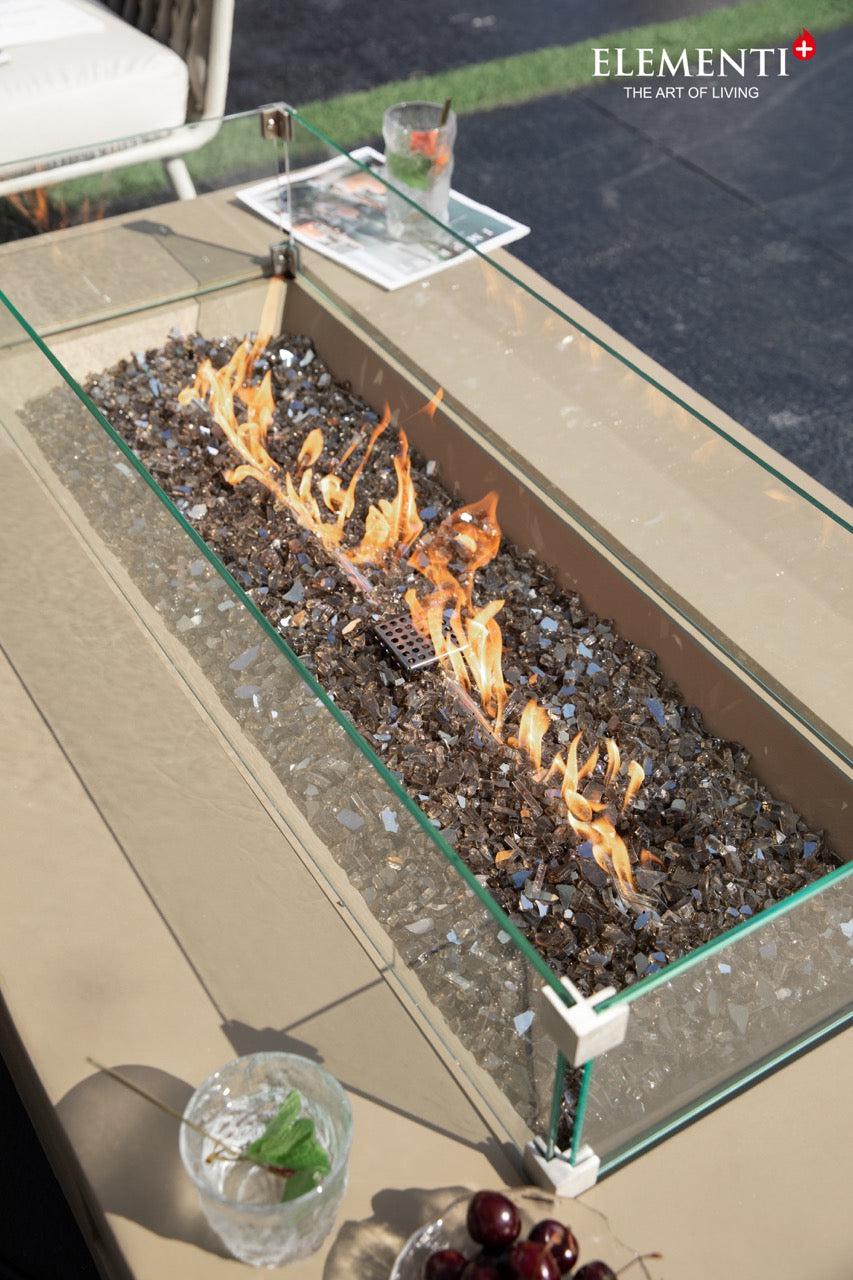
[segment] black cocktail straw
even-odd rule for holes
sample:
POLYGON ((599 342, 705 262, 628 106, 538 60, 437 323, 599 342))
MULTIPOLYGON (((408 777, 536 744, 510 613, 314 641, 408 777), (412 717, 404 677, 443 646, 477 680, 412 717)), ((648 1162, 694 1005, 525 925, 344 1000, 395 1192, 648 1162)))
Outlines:
POLYGON ((439 127, 443 127, 447 122, 451 108, 452 99, 449 97, 445 99, 439 123, 439 127))

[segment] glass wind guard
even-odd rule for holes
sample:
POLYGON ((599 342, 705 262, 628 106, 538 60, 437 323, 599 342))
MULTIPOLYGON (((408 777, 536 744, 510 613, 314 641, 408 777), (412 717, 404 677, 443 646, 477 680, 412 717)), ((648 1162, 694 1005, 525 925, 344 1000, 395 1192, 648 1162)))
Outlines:
MULTIPOLYGON (((3 469, 13 484, 10 460, 18 450, 40 477, 163 653, 252 774, 320 879, 348 908, 430 1031, 476 1091, 500 1132, 521 1147, 531 1134, 546 1132, 554 1087, 556 1051, 542 1033, 536 1014, 538 994, 545 983, 562 993, 556 977, 258 609, 258 590, 236 580, 192 526, 198 510, 178 511, 123 441, 29 328, 26 343, 0 351, 0 444, 7 459, 3 469)), ((62 724, 63 745, 96 802, 120 832, 140 799, 135 781, 118 782, 114 760, 127 751, 126 726, 133 723, 139 693, 130 682, 92 723, 73 713, 62 724)), ((132 826, 124 845, 177 937, 195 936, 189 955, 216 1000, 225 964, 249 976, 251 962, 239 928, 232 943, 218 931, 199 942, 196 923, 206 912, 204 883, 198 884, 189 903, 177 889, 186 878, 177 856, 165 882, 143 847, 135 852, 132 826)), ((0 594, 26 591, 30 518, 24 509, 12 534, 21 553, 8 558, 0 594)), ((189 765, 176 742, 167 746, 163 769, 185 774, 189 765)), ((223 318, 219 310, 201 314, 201 328, 223 318)), ((261 989, 271 975, 255 975, 261 989)))
MULTIPOLYGON (((235 204, 205 199, 212 193, 277 174, 282 144, 262 138, 258 111, 219 119, 198 121, 162 133, 146 144, 134 138, 113 139, 86 147, 84 160, 61 154, 22 159, 19 167, 26 172, 15 181, 8 166, 0 166, 0 277, 5 293, 43 336, 227 285, 260 277, 268 265, 270 235, 235 204), (183 158, 199 200, 179 201, 167 178, 165 161, 183 158), (145 211, 170 201, 174 203, 168 226, 145 211), (56 175, 79 171, 83 174, 57 182, 56 175)), ((0 317, 0 342, 15 340, 19 333, 6 317, 0 317)))
MULTIPOLYGON (((548 709, 545 764, 583 731, 586 751, 601 743, 598 784, 604 785, 604 737, 622 745, 621 799, 630 760, 641 764, 644 790, 628 817, 614 816, 630 845, 632 871, 664 930, 712 858, 754 862, 779 834, 793 834, 783 878, 768 896, 755 877, 736 911, 759 911, 789 886, 801 891, 778 918, 770 911, 713 946, 745 946, 762 928, 794 928, 813 896, 842 882, 816 878, 837 864, 841 840, 832 851, 819 833, 844 814, 852 641, 848 604, 849 512, 502 252, 485 256, 454 227, 438 227, 434 255, 463 250, 464 260, 405 288, 384 290, 303 243, 297 279, 282 307, 282 348, 263 358, 276 367, 277 446, 304 472, 296 452, 308 442, 318 395, 335 381, 323 428, 343 455, 345 421, 354 435, 378 421, 386 397, 410 436, 420 519, 436 522, 455 504, 501 488, 502 553, 524 554, 524 572, 534 573, 513 624, 510 616, 520 559, 488 580, 491 598, 506 597, 503 665, 513 687, 505 729, 514 735, 531 690, 548 709), (743 751, 726 741, 745 742, 762 770, 775 765, 765 739, 755 735, 778 722, 813 770, 776 801, 744 766, 726 792, 699 770, 743 751), (733 814, 772 811, 771 834, 723 847, 719 830, 733 814), (603 688, 620 691, 623 660, 630 669, 634 703, 621 717, 601 702, 603 688), (531 591, 551 591, 563 622, 542 611, 531 626, 524 610, 531 591), (656 821, 647 860, 633 822, 656 821), (696 815, 675 788, 688 776, 696 815)), ((249 129, 272 169, 262 184, 222 163, 226 190, 164 209, 162 227, 151 239, 162 271, 130 286, 122 303, 121 254, 113 257, 101 288, 121 303, 113 312, 78 287, 84 273, 63 259, 62 311, 51 320, 51 276, 46 251, 24 270, 15 264, 35 247, 0 249, 19 291, 38 309, 61 365, 9 308, 0 333, 6 426, 325 879, 344 901, 506 1132, 519 1142, 531 1129, 566 1151, 573 1112, 587 1112, 575 1141, 597 1124, 592 1072, 568 1074, 541 1034, 534 1001, 564 971, 587 991, 615 980, 613 954, 637 1008, 670 980, 679 1005, 668 1025, 680 1026, 694 941, 670 928, 673 946, 651 959, 637 905, 621 900, 561 809, 559 829, 536 825, 555 796, 503 756, 513 787, 496 843, 497 807, 474 845, 459 840, 456 730, 444 729, 447 775, 439 787, 386 767, 381 732, 360 736, 356 693, 366 681, 357 663, 340 695, 352 721, 325 690, 318 654, 299 648, 306 573, 282 580, 269 531, 292 539, 284 512, 267 504, 260 486, 239 486, 240 521, 257 536, 245 554, 232 543, 231 517, 221 523, 170 463, 184 450, 213 450, 217 475, 210 482, 217 503, 234 459, 212 433, 208 404, 189 405, 184 434, 174 430, 178 392, 198 370, 200 357, 259 329, 266 286, 258 281, 283 217, 277 144, 261 142, 257 116, 224 123, 248 149, 249 129), (206 277, 182 259, 173 238, 255 256, 243 274, 206 277), (134 379, 133 416, 101 370, 123 368, 134 379), (235 198, 255 185, 273 196, 272 222, 235 198), (100 407, 82 398, 66 370, 92 388, 100 407), (185 363, 160 373, 164 347, 185 363), (606 945, 592 934, 605 903, 606 945), (449 808, 430 822, 439 790, 449 808)), ((363 169, 296 114, 287 165, 348 164, 358 179, 363 169)), ((90 262, 99 231, 84 227, 44 241, 90 262)), ((741 1040, 744 1061, 726 1080, 791 1049, 741 1040)), ((684 1110, 679 1096, 648 1124, 622 1111, 630 1142, 684 1110)), ((685 1107, 719 1086, 699 1081, 685 1107)), ((120 219, 102 234, 140 235, 120 219)), ((789 1041, 799 1043, 809 1031, 792 1019, 789 1041)))
MULTIPOLYGON (((478 249, 479 231, 463 213, 444 224, 423 213, 423 226, 433 228, 432 261, 466 252, 470 260, 400 290, 381 290, 302 244, 303 275, 382 347, 422 378, 427 396, 440 384, 446 406, 458 409, 485 444, 530 480, 674 610, 846 761, 853 759, 853 705, 846 695, 853 673, 853 615, 849 606, 853 573, 853 527, 849 506, 798 471, 712 405, 666 375, 592 316, 502 250, 486 254, 478 249), (791 616, 807 617, 824 650, 805 659, 787 643, 791 616)), ((293 164, 302 169, 349 154, 306 118, 294 112, 293 164)), ((396 190, 380 166, 351 160, 351 167, 396 190)), ((465 191, 465 174, 456 168, 453 185, 465 191)), ((586 582, 582 592, 594 604, 595 584, 586 582)), ((378 120, 372 143, 381 150, 378 120)))
POLYGON ((573 1135, 573 1153, 584 1143, 593 1147, 606 1173, 668 1133, 782 1063, 793 1054, 847 1024, 853 1016, 853 988, 849 977, 853 944, 853 867, 848 866, 746 925, 666 971, 615 996, 607 1003, 630 1002, 627 1036, 623 1044, 588 1065, 585 1112, 573 1135))

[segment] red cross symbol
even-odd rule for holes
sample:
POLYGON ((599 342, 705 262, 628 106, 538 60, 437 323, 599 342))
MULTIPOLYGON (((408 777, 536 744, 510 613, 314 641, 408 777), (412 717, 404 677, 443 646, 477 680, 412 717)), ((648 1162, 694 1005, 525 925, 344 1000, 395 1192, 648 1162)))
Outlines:
POLYGON ((795 57, 803 61, 808 60, 813 57, 816 51, 814 39, 804 27, 800 34, 792 45, 792 51, 795 57))

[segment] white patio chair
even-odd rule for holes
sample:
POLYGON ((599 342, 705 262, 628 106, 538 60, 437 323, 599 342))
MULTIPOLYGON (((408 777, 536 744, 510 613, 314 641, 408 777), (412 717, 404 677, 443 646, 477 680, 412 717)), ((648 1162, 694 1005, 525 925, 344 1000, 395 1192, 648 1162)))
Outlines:
POLYGON ((177 197, 191 199, 196 193, 183 157, 216 135, 226 99, 234 0, 49 0, 0 0, 0 196, 148 160, 162 160, 177 197))

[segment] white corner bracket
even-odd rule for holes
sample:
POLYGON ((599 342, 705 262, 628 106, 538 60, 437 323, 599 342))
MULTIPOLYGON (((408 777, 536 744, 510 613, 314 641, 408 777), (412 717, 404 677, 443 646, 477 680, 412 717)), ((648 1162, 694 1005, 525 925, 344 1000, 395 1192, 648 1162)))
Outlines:
POLYGON ((541 988, 540 1025, 562 1053, 570 1066, 579 1067, 623 1043, 627 1032, 629 1008, 628 1003, 621 1003, 602 1010, 599 1005, 615 993, 615 988, 607 986, 590 997, 585 996, 565 977, 560 980, 574 1003, 568 1006, 551 987, 541 988))
POLYGON ((526 1144, 524 1151, 524 1167, 534 1183, 559 1197, 573 1198, 592 1188, 596 1184, 600 1161, 599 1157, 586 1145, 581 1146, 576 1164, 571 1163, 568 1154, 555 1149, 553 1158, 548 1159, 541 1139, 534 1139, 526 1144))
MULTIPOLYGON (((578 1068, 621 1044, 627 1033, 629 1008, 626 1002, 601 1010, 600 1004, 615 993, 615 988, 607 987, 587 998, 565 976, 561 981, 573 1003, 568 1006, 550 986, 542 988, 539 1015, 541 1027, 560 1051, 568 1065, 578 1068)), ((568 1154, 554 1148, 552 1157, 548 1158, 546 1145, 538 1138, 527 1143, 524 1153, 525 1168, 536 1184, 561 1197, 575 1197, 595 1185, 601 1161, 589 1145, 582 1144, 573 1163, 568 1154)))

